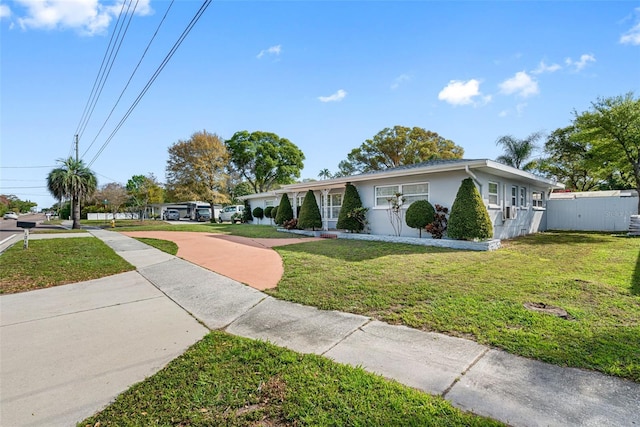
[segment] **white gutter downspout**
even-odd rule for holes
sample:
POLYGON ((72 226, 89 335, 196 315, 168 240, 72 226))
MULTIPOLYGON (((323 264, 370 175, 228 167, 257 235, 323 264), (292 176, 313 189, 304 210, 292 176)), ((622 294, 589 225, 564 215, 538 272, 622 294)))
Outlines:
POLYGON ((465 165, 465 171, 474 181, 479 188, 480 193, 482 196, 482 185, 479 181, 476 175, 470 170, 468 165, 465 165))

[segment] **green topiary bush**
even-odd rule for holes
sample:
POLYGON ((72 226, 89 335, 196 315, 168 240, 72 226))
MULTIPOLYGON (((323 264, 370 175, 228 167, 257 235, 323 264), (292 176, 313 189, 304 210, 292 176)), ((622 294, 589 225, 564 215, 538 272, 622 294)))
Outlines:
POLYGON ((434 221, 435 213, 434 207, 426 200, 417 200, 412 203, 407 210, 405 216, 405 220, 407 225, 412 228, 417 228, 419 231, 419 237, 421 238, 422 229, 434 221))
POLYGON ((322 228, 322 223, 321 214, 314 194, 312 190, 308 190, 307 194, 306 194, 299 212, 299 216, 297 226, 302 229, 309 228, 313 230, 316 228, 322 228))
POLYGON ((363 206, 358 192, 355 186, 350 183, 346 183, 345 191, 341 209, 340 210, 336 227, 338 229, 345 229, 355 233, 363 230, 364 225, 355 218, 349 215, 354 210, 363 206))
POLYGON ((277 225, 278 225, 277 220, 276 222, 277 212, 279 207, 278 206, 274 206, 271 212, 271 214, 270 218, 273 219, 276 224, 277 225))
POLYGON ((487 239, 493 237, 493 227, 486 208, 478 191, 471 178, 467 178, 463 180, 458 191, 449 216, 447 231, 447 235, 451 238, 464 240, 487 239))
POLYGON ((247 223, 253 221, 253 218, 249 201, 248 200, 244 200, 244 209, 242 215, 242 221, 243 223, 247 223))
POLYGON ((277 209, 277 213, 275 219, 276 224, 280 225, 284 223, 293 219, 293 210, 288 196, 285 192, 281 198, 280 203, 277 209))
POLYGON ((263 219, 265 215, 264 216, 264 211, 261 207, 257 207, 252 211, 253 216, 259 220, 263 219))
POLYGON ((271 218, 274 218, 270 215, 273 215, 273 206, 266 206, 268 207, 264 208, 264 216, 265 218, 269 218, 269 224, 271 224, 271 218))

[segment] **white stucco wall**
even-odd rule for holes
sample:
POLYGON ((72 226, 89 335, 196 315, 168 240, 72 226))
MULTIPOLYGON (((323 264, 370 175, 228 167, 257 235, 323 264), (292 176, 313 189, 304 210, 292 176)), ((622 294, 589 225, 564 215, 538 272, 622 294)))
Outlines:
MULTIPOLYGON (((545 219, 546 195, 548 188, 536 186, 524 181, 516 181, 475 171, 476 185, 480 192, 494 226, 494 238, 505 239, 545 230, 545 219), (504 219, 504 209, 511 204, 511 189, 513 185, 526 188, 526 206, 518 207, 516 219, 504 219), (498 204, 489 205, 489 181, 499 183, 498 204), (544 207, 539 208, 532 207, 531 195, 533 191, 545 193, 544 207)), ((429 202, 433 205, 439 204, 451 209, 462 180, 470 176, 463 170, 388 178, 372 179, 360 182, 354 182, 362 201, 363 206, 369 208, 368 217, 371 235, 394 236, 395 232, 388 216, 388 205, 375 207, 375 187, 381 186, 429 182, 429 202)), ((280 196, 269 195, 262 197, 253 196, 250 200, 252 210, 259 205, 264 209, 266 200, 273 200, 276 206, 279 202, 280 196)), ((403 216, 401 237, 419 237, 419 230, 408 227, 403 216)), ((315 189, 314 193, 322 215, 324 215, 321 205, 322 190, 315 189)), ((344 192, 344 185, 337 188, 331 188, 329 194, 344 192)), ((327 220, 329 229, 335 229, 336 219, 327 220)), ((264 219, 259 222, 254 219, 254 223, 269 224, 269 219, 264 219)), ((293 206, 294 191, 289 191, 288 194, 293 206)), ((297 196, 304 196, 306 191, 297 191, 297 196)), ((423 230, 422 238, 430 236, 423 230)))

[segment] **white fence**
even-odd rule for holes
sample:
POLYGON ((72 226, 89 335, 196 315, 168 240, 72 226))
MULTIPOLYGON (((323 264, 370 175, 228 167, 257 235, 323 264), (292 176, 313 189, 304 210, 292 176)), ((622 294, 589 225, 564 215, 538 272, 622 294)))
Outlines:
POLYGON ((547 229, 552 230, 608 231, 615 232, 624 232, 629 230, 630 216, 638 214, 638 198, 635 192, 604 192, 599 196, 594 191, 590 194, 584 193, 569 193, 553 197, 547 201, 546 222, 547 229))
MULTIPOLYGON (((101 220, 105 221, 113 219, 113 213, 87 213, 87 220, 101 220)), ((139 217, 138 213, 115 213, 115 220, 128 219, 138 219, 139 217)))

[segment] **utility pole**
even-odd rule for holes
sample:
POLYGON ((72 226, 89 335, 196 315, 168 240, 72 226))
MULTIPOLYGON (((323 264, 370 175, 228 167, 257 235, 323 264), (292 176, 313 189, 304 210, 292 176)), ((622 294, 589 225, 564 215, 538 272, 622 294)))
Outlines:
POLYGON ((79 157, 79 147, 78 136, 76 133, 75 138, 75 158, 76 162, 78 161, 79 157))

